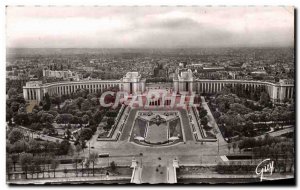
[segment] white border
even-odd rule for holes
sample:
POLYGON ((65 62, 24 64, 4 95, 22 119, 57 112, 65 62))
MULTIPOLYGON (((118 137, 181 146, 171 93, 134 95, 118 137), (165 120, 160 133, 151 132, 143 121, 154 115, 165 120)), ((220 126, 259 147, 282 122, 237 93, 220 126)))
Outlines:
MULTIPOLYGON (((134 5, 142 6, 149 5, 153 6, 164 5, 173 6, 180 5, 191 6, 195 5, 204 6, 208 5, 219 6, 219 5, 234 6, 267 5, 278 6, 276 5, 295 6, 298 10, 299 15, 300 1, 292 0, 253 0, 249 1, 235 0, 228 1, 224 0, 213 0, 215 1, 203 0, 199 1, 195 0, 151 0, 147 1, 137 0, 109 0, 105 1, 93 0, 53 0, 49 1, 43 0, 0 0, 0 10, 1 8, 0 17, 1 31, 0 38, 1 45, 0 50, 0 58, 2 66, 0 68, 0 79, 2 91, 1 100, 0 112, 2 116, 1 119, 1 127, 0 138, 2 142, 1 153, 0 168, 2 168, 2 172, 0 172, 0 177, 1 181, 0 185, 1 189, 7 189, 16 188, 16 187, 10 187, 6 185, 5 168, 5 138, 5 114, 6 110, 5 106, 5 66, 6 62, 5 57, 5 38, 5 5, 43 5, 45 6, 50 5, 63 6, 68 5, 79 6, 83 5, 87 6, 91 6, 95 5, 102 6, 110 5, 115 6, 117 5, 122 6, 136 6, 134 5)), ((53 186, 51 188, 62 189, 71 188, 75 188, 73 186, 69 187, 63 186, 53 186)), ((89 186, 88 188, 96 188, 107 189, 112 187, 105 186, 97 187, 93 186, 89 186)), ((166 188, 170 189, 174 187, 158 187, 150 187, 154 189, 161 188, 166 188)), ((17 187, 19 188, 33 188, 35 187, 30 186, 24 187, 17 187)), ((202 186, 195 186, 192 188, 205 188, 202 186)), ((35 188, 44 189, 46 187, 39 186, 35 188)), ((132 188, 132 186, 124 186, 121 188, 132 188)), ((299 82, 297 79, 297 89, 299 89, 299 82)), ((86 187, 80 186, 79 189, 86 189, 86 187)), ((299 137, 299 129, 297 129, 297 137, 299 137)), ((299 111, 298 109, 297 117, 299 120, 299 111)), ((297 154, 299 150, 299 144, 297 147, 297 154)), ((299 65, 297 68, 298 75, 299 73, 299 65)), ((299 23, 299 17, 297 20, 297 26, 299 23)), ((299 106, 299 101, 297 101, 297 106, 299 106)), ((299 155, 297 160, 299 164, 299 155)), ((116 186, 118 187, 113 188, 120 188, 120 186, 116 186)), ((146 189, 146 186, 141 187, 146 189)), ((141 188, 138 186, 134 188, 141 188)), ((233 188, 231 187, 224 187, 227 188, 233 188)), ((182 188, 184 186, 178 186, 182 188)), ((266 188, 272 188, 271 186, 266 188)), ((298 50, 297 53, 298 56, 298 50)))

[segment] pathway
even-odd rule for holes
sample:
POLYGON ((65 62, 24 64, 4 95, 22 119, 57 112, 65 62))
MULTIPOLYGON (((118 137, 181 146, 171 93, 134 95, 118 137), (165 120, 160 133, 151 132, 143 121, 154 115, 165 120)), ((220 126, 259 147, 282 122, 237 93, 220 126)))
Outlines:
POLYGON ((223 136, 213 116, 209 107, 206 102, 204 97, 202 95, 201 98, 203 108, 207 110, 207 114, 209 125, 218 131, 218 134, 217 132, 216 136, 219 141, 220 145, 223 145, 228 143, 225 141, 223 136))

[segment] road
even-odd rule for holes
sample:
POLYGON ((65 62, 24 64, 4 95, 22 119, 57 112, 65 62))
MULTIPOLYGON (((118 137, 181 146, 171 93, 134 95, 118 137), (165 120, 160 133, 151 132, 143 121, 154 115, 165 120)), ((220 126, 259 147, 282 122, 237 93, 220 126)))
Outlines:
MULTIPOLYGON (((60 138, 59 138, 46 135, 40 135, 35 132, 30 131, 30 129, 25 128, 27 127, 20 126, 21 131, 22 130, 26 130, 29 133, 31 138, 39 138, 45 141, 57 142, 61 142, 64 140, 60 138)), ((70 141, 68 141, 72 144, 74 144, 74 142, 70 141)))
MULTIPOLYGON (((292 125, 291 127, 283 129, 282 130, 276 131, 269 133, 268 134, 273 137, 279 136, 286 133, 293 132, 294 131, 294 127, 292 125)), ((264 138, 263 137, 266 135, 264 134, 262 135, 254 137, 257 139, 260 137, 264 138)))
POLYGON ((119 183, 123 182, 124 183, 130 183, 131 176, 108 176, 104 175, 100 177, 99 176, 91 177, 93 176, 87 177, 72 177, 46 178, 34 179, 12 180, 7 183, 12 184, 42 184, 49 183, 53 184, 68 183, 89 183, 93 184, 94 183, 119 183))

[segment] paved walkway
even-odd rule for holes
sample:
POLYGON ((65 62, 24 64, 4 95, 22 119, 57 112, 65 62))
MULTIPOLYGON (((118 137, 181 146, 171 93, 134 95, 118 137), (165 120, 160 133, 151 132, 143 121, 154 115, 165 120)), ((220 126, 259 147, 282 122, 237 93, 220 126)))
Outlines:
POLYGON ((134 122, 134 120, 136 116, 137 109, 131 109, 127 119, 125 122, 125 124, 123 128, 122 135, 121 133, 120 141, 128 141, 130 137, 131 130, 134 122))
POLYGON ((219 144, 222 145, 228 144, 227 143, 224 139, 223 135, 222 135, 220 130, 213 116, 209 107, 206 102, 204 97, 202 95, 201 98, 203 108, 207 110, 207 115, 208 121, 210 126, 217 130, 219 132, 216 135, 217 139, 219 140, 219 144))
POLYGON ((182 127, 184 132, 186 142, 187 141, 195 141, 193 136, 190 122, 188 116, 187 110, 179 109, 181 110, 177 110, 180 112, 181 117, 181 121, 183 125, 182 127))
POLYGON ((140 184, 143 183, 158 184, 165 183, 163 184, 170 183, 176 183, 177 179, 176 172, 174 169, 173 165, 173 161, 167 158, 162 158, 158 157, 160 158, 153 162, 142 162, 144 163, 139 162, 138 166, 135 169, 133 176, 132 183, 140 184))
POLYGON ((141 182, 144 183, 156 184, 159 183, 168 183, 167 176, 167 167, 165 166, 158 167, 156 166, 143 166, 141 176, 141 182))
POLYGON ((192 106, 190 109, 190 113, 192 118, 192 122, 194 126, 195 132, 193 133, 196 133, 198 138, 198 140, 204 139, 203 138, 203 137, 200 130, 201 127, 199 121, 198 123, 197 118, 194 112, 192 106))

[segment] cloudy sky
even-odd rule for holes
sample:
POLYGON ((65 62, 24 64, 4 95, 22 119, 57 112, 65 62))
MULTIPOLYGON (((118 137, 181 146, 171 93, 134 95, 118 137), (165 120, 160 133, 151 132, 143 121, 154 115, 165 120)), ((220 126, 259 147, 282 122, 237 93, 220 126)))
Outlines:
POLYGON ((6 11, 7 47, 17 47, 40 48, 48 47, 53 48, 184 48, 207 47, 251 47, 255 46, 264 47, 293 46, 294 40, 294 21, 293 8, 289 7, 8 7, 6 11))

